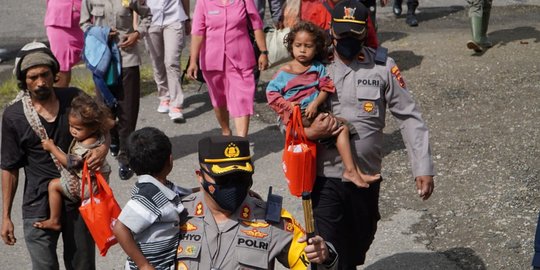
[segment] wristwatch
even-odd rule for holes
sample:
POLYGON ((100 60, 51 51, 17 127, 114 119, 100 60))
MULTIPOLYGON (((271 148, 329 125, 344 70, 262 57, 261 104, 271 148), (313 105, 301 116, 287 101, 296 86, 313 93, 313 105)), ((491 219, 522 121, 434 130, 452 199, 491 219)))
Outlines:
POLYGON ((268 50, 264 50, 259 52, 263 55, 268 55, 269 51, 268 53, 268 50))

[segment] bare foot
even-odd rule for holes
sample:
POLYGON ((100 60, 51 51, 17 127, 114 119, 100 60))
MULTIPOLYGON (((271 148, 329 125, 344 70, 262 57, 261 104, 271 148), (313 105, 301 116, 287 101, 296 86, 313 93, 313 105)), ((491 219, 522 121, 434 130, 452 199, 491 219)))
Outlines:
POLYGON ((374 183, 380 180, 381 176, 381 174, 379 174, 371 175, 363 173, 357 166, 357 171, 360 176, 365 183, 370 184, 374 183))
POLYGON ((60 225, 59 221, 53 221, 52 219, 42 220, 44 221, 35 222, 33 225, 34 227, 42 229, 46 229, 50 230, 59 231, 61 230, 61 223, 60 225))
POLYGON ((345 169, 343 173, 343 178, 344 178, 350 181, 360 188, 368 188, 369 186, 362 178, 361 176, 356 169, 350 170, 345 169))

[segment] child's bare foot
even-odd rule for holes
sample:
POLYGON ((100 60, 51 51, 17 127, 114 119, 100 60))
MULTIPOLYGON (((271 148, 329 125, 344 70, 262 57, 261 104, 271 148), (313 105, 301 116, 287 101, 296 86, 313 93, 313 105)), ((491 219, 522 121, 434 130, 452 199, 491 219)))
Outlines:
POLYGON ((368 184, 371 184, 379 180, 380 180, 381 176, 380 174, 371 175, 363 173, 357 166, 357 169, 358 173, 364 182, 368 184))
POLYGON ((40 221, 33 224, 34 227, 42 229, 46 229, 50 230, 59 231, 61 230, 61 225, 59 221, 53 221, 52 219, 48 219, 46 220, 40 221))
POLYGON ((345 169, 343 173, 343 178, 347 179, 353 183, 358 187, 363 188, 368 188, 369 186, 369 184, 364 181, 361 176, 356 169, 352 169, 352 170, 345 169))

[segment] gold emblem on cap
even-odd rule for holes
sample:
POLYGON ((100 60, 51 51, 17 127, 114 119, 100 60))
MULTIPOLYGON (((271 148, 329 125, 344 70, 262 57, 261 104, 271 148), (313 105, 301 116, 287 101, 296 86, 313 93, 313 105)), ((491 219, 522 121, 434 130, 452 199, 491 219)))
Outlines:
POLYGON ((219 167, 221 166, 215 164, 211 166, 211 171, 216 174, 220 174, 228 172, 234 170, 240 170, 248 172, 252 172, 253 170, 253 168, 249 162, 246 162, 245 166, 244 166, 237 164, 232 165, 223 167, 219 167))
POLYGON ((344 14, 343 19, 348 19, 355 20, 354 14, 356 10, 356 8, 350 8, 345 6, 344 9, 344 14))
POLYGON ((230 143, 227 147, 224 152, 224 155, 229 158, 234 158, 239 156, 240 155, 240 151, 238 147, 233 143, 230 143))

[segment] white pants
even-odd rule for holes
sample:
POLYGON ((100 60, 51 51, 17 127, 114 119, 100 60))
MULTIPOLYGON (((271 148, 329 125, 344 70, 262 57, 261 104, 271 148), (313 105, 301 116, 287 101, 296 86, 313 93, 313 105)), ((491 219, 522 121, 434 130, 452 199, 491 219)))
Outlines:
POLYGON ((146 45, 149 52, 154 72, 154 79, 157 85, 158 91, 158 96, 161 101, 170 100, 170 107, 175 107, 182 108, 184 97, 180 80, 181 72, 180 58, 182 50, 184 46, 184 22, 177 22, 164 26, 159 26, 151 25, 145 38, 146 45))

